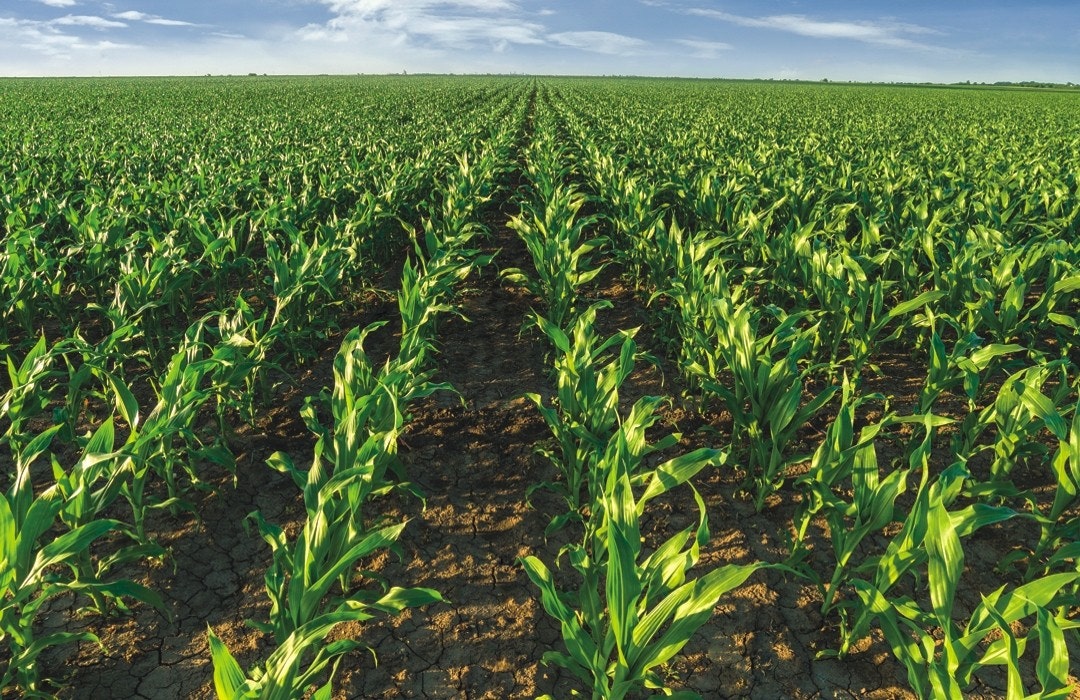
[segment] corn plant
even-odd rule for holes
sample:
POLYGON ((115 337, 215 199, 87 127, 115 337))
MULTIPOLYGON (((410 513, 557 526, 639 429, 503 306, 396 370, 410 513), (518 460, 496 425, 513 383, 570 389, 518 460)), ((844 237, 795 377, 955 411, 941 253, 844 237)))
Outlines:
POLYGON ((265 698, 291 698, 302 692, 332 662, 335 670, 340 656, 361 646, 359 642, 348 640, 326 644, 325 638, 340 622, 368 620, 377 611, 390 613, 442 600, 437 592, 426 589, 367 590, 354 588, 353 569, 357 561, 379 550, 393 547, 405 523, 372 528, 363 510, 367 501, 393 487, 385 475, 395 456, 397 438, 405 418, 402 411, 405 404, 441 388, 412 373, 421 355, 396 366, 397 359, 376 373, 363 350, 363 338, 382 323, 350 332, 334 362, 335 385, 330 400, 334 421, 332 430, 319 425, 311 403, 305 410, 306 420, 319 436, 312 465, 306 472, 296 467, 288 456, 278 452, 270 460, 271 466, 289 475, 302 491, 307 515, 303 531, 291 543, 281 528, 266 521, 258 512, 250 516, 273 552, 273 563, 264 578, 271 605, 268 623, 253 623, 256 629, 273 636, 277 649, 261 667, 244 676, 226 648, 211 635, 217 692, 221 699, 252 697, 265 698))
POLYGON ((1075 334, 1077 324, 1068 310, 1073 294, 1080 289, 1080 277, 1073 267, 1044 263, 1042 259, 1051 253, 1047 246, 1033 245, 1027 248, 1009 251, 989 270, 989 274, 977 277, 974 282, 974 290, 977 298, 968 303, 968 308, 973 311, 977 325, 998 342, 1005 343, 1023 339, 1030 343, 1034 340, 1033 333, 1041 327, 1054 326, 1075 334), (1035 287, 1034 280, 1043 278, 1043 283, 1035 287), (1034 303, 1029 304, 1030 297, 1034 297, 1034 303))
POLYGON ((931 314, 931 334, 927 377, 919 397, 919 411, 927 413, 942 394, 962 389, 967 399, 969 411, 975 412, 981 388, 985 385, 985 379, 1006 366, 1008 356, 1024 351, 1023 347, 1015 344, 985 343, 981 337, 973 333, 958 337, 951 350, 947 349, 943 340, 934 326, 934 318, 931 314))
MULTIPOLYGON (((1046 463, 1053 478, 1054 498, 1048 509, 1034 494, 1025 494, 1031 511, 1040 527, 1039 541, 1031 554, 1024 579, 1031 580, 1037 575, 1047 575, 1055 566, 1075 557, 1080 539, 1080 519, 1070 513, 1070 509, 1080 497, 1080 402, 1071 408, 1072 417, 1068 424, 1067 432, 1055 433, 1059 445, 1053 455, 1046 463)), ((1063 411, 1053 410, 1062 421, 1066 421, 1063 411)), ((1051 419, 1047 425, 1057 425, 1058 421, 1051 419)))
MULTIPOLYGON (((656 245, 644 256, 654 288, 648 304, 666 303, 658 312, 662 337, 671 350, 677 348, 682 358, 702 358, 711 377, 719 370, 711 350, 711 339, 716 332, 714 319, 701 312, 714 299, 724 296, 736 301, 742 298, 745 288, 731 280, 723 259, 714 252, 723 240, 719 237, 702 231, 691 235, 674 220, 666 227, 659 224, 656 233, 656 245)), ((693 388, 701 388, 697 375, 689 374, 687 378, 693 388)))
POLYGON ((289 352, 298 357, 304 357, 311 336, 318 337, 326 329, 325 311, 338 303, 339 287, 347 267, 351 262, 349 251, 335 242, 332 231, 319 231, 308 241, 293 225, 283 221, 281 225, 285 232, 287 247, 281 245, 272 237, 266 237, 265 244, 269 280, 273 295, 267 328, 276 329, 279 340, 289 352))
POLYGON ((535 322, 556 348, 554 364, 557 389, 555 406, 547 407, 537 393, 525 395, 537 407, 555 438, 558 449, 539 448, 538 452, 557 468, 562 478, 561 482, 546 482, 530 488, 529 494, 539 488, 549 489, 561 496, 568 510, 553 518, 545 533, 551 534, 572 521, 580 521, 585 506, 592 503, 603 483, 597 483, 596 461, 619 421, 619 388, 632 372, 638 347, 633 339, 634 331, 619 332, 602 341, 596 334, 595 323, 597 311, 611 307, 610 302, 601 301, 584 310, 565 332, 539 314, 534 316, 535 322))
POLYGON ((12 333, 16 327, 28 336, 34 334, 41 312, 48 311, 65 316, 68 309, 63 290, 67 282, 68 270, 49 254, 48 249, 40 244, 39 232, 20 224, 14 211, 7 216, 7 226, 0 250, 0 297, 4 302, 0 307, 0 319, 4 320, 0 332, 0 339, 12 340, 12 333))
MULTIPOLYGON (((167 611, 159 595, 129 580, 108 580, 105 575, 110 567, 119 562, 162 553, 160 548, 128 548, 95 563, 90 547, 106 535, 135 536, 131 528, 118 520, 97 517, 98 511, 82 513, 91 496, 75 493, 60 470, 60 481, 36 494, 32 476, 33 463, 50 449, 50 444, 62 426, 55 424, 15 451, 15 482, 0 494, 0 643, 6 644, 9 656, 0 681, 0 689, 17 688, 28 697, 46 697, 36 658, 49 647, 81 641, 98 642, 97 637, 91 632, 55 632, 39 637, 34 629, 39 614, 49 601, 64 594, 83 594, 91 597, 102 612, 106 597, 126 611, 122 598, 132 598, 151 605, 167 616, 167 611)), ((112 427, 108 422, 89 443, 73 473, 100 460, 110 447, 106 437, 112 427)))
POLYGON ((43 334, 17 365, 11 355, 5 355, 9 386, 0 403, 0 416, 8 422, 7 428, 0 438, 15 452, 25 446, 30 437, 28 433, 28 421, 47 412, 51 401, 50 388, 45 382, 59 373, 52 366, 53 357, 48 348, 43 334))
POLYGON ((816 327, 798 328, 806 313, 786 315, 776 309, 756 310, 750 301, 736 305, 729 298, 719 298, 706 309, 715 327, 713 351, 705 359, 689 358, 685 365, 686 371, 697 377, 704 391, 721 399, 733 416, 733 440, 746 439, 749 443, 746 469, 756 508, 761 511, 767 497, 782 485, 787 467, 803 460, 803 456, 787 454, 787 448, 799 429, 830 400, 838 387, 828 387, 804 403, 802 397, 805 379, 810 370, 799 366, 800 360, 811 350, 816 327), (710 366, 728 370, 732 388, 725 386, 718 371, 710 370, 710 366), (770 330, 764 320, 770 316, 776 319, 776 326, 770 330))
POLYGON ((644 436, 645 429, 655 421, 656 401, 640 399, 608 441, 594 467, 593 480, 602 481, 584 524, 583 542, 568 545, 562 550, 582 582, 576 590, 560 591, 547 564, 533 555, 520 560, 531 581, 540 589, 545 611, 559 622, 566 652, 548 651, 543 660, 567 669, 588 689, 589 697, 617 700, 649 687, 675 697, 697 697, 688 691, 673 692, 654 669, 671 659, 708 619, 721 597, 744 582, 761 564, 723 566, 692 580, 687 577, 709 537, 704 502, 692 489, 699 514, 698 526, 680 531, 647 554, 643 552, 640 521, 648 501, 686 482, 706 466, 719 464, 723 457, 718 451, 704 448, 672 459, 651 470, 644 467, 641 460, 650 450, 644 436))
POLYGON ((1019 673, 1019 658, 1029 639, 1039 639, 1038 679, 1042 689, 1040 697, 1067 697, 1072 690, 1069 681, 1069 653, 1064 641, 1064 631, 1079 628, 1080 623, 1066 616, 1072 586, 1080 577, 1078 572, 1050 575, 1007 591, 1006 585, 987 595, 962 628, 954 618, 956 595, 964 568, 963 539, 979 529, 1017 517, 1016 510, 977 503, 954 511, 949 509, 970 475, 962 465, 953 465, 932 485, 924 478, 913 506, 901 529, 877 563, 872 580, 856 579, 852 582, 859 597, 861 610, 846 640, 861 638, 874 621, 879 624, 895 656, 906 666, 909 683, 919 697, 960 698, 976 672, 987 665, 1003 664, 1008 667, 1010 697, 1025 697, 1019 673), (889 595, 901 578, 924 566, 930 607, 907 595, 889 595), (1026 636, 1017 640, 1012 624, 1033 615, 1035 620, 1026 636), (992 632, 999 637, 985 648, 980 646, 992 632), (935 637, 934 629, 945 636, 941 642, 935 637))
POLYGON ((453 229, 440 230, 430 221, 424 222, 426 257, 417 243, 418 263, 404 262, 399 307, 402 325, 398 353, 377 371, 362 347, 366 337, 386 322, 351 330, 334 359, 334 388, 322 401, 308 400, 302 413, 308 426, 318 437, 310 469, 300 470, 287 455, 278 452, 269 459, 270 466, 290 476, 303 495, 307 516, 303 531, 291 542, 280 527, 268 522, 257 512, 249 516, 273 552, 273 563, 263 578, 271 605, 268 622, 251 622, 257 630, 273 636, 276 648, 263 664, 246 675, 221 641, 208 631, 215 670, 215 687, 219 698, 292 698, 304 693, 329 664, 329 679, 315 694, 328 697, 341 656, 364 645, 352 639, 326 643, 326 638, 339 623, 367 621, 377 612, 391 613, 444 600, 437 591, 420 588, 359 589, 354 579, 357 562, 377 551, 394 548, 405 524, 375 524, 365 513, 366 503, 396 487, 420 493, 405 481, 391 482, 388 471, 397 469, 397 440, 407 419, 407 404, 451 387, 431 381, 432 371, 428 367, 438 315, 455 309, 449 302, 455 284, 490 258, 464 247, 480 229, 459 221, 453 229), (333 422, 328 428, 319 422, 319 403, 328 404, 333 422))
POLYGON ((117 405, 130 429, 126 443, 120 450, 114 469, 121 474, 120 491, 131 507, 134 528, 140 541, 147 542, 146 517, 151 509, 167 509, 175 513, 181 510, 192 511, 192 506, 184 497, 185 484, 180 480, 185 475, 192 486, 198 486, 203 482, 194 466, 195 461, 206 460, 231 471, 234 466, 232 454, 218 439, 212 439, 208 445, 195 429, 195 422, 203 405, 213 397, 214 389, 206 380, 217 359, 205 356, 204 321, 198 321, 190 327, 156 387, 157 402, 140 422, 139 410, 130 390, 117 384, 112 385, 117 394, 117 405), (159 500, 147 494, 153 476, 159 478, 166 488, 165 498, 159 500))
MULTIPOLYGON (((559 491, 569 511, 554 516, 547 530, 549 535, 573 520, 582 524, 582 541, 568 544, 561 551, 581 580, 577 590, 560 591, 547 564, 534 555, 520 559, 527 575, 540 590, 544 609, 560 623, 566 652, 546 651, 543 661, 565 667, 588 688, 592 698, 623 698, 646 687, 671 692, 655 669, 673 657, 708 618, 720 597, 747 579, 760 565, 724 566, 691 581, 686 579, 708 537, 705 505, 697 491, 692 489, 699 512, 698 526, 688 528, 659 545, 650 555, 643 554, 640 520, 648 501, 686 482, 705 467, 722 463, 726 457, 718 451, 704 448, 670 460, 653 469, 646 466, 645 457, 675 444, 679 436, 671 434, 650 445, 644 434, 658 419, 656 412, 664 400, 658 397, 639 398, 625 418, 619 419, 618 389, 633 370, 636 347, 631 332, 618 333, 603 341, 595 335, 595 313, 611 304, 602 302, 585 309, 566 333, 550 320, 537 315, 536 322, 556 347, 557 407, 545 407, 539 396, 530 395, 557 440, 558 450, 540 449, 562 473, 565 483, 537 485, 559 491), (645 486, 640 496, 633 489, 645 486)), ((683 691, 676 697, 697 697, 683 691)))
POLYGON ((796 521, 796 537, 793 543, 792 559, 799 559, 807 553, 802 547, 809 527, 814 517, 823 517, 827 521, 836 564, 827 581, 812 571, 806 571, 820 588, 823 600, 822 615, 829 615, 841 588, 853 573, 852 559, 867 536, 882 529, 893 521, 897 497, 905 491, 909 469, 898 469, 881 478, 874 441, 893 420, 893 415, 887 411, 884 417, 855 431, 859 410, 868 403, 885 400, 883 395, 855 396, 853 383, 845 376, 841 403, 836 417, 826 429, 825 438, 811 458, 808 471, 796 480, 795 486, 806 494, 796 521), (850 503, 842 496, 849 483, 852 495, 850 503))
POLYGON ((548 318, 560 328, 578 306, 579 289, 597 276, 604 266, 593 263, 594 253, 608 243, 607 237, 599 236, 588 236, 589 229, 598 221, 595 216, 578 217, 578 213, 587 200, 586 196, 570 187, 555 185, 551 190, 541 192, 545 200, 539 204, 524 202, 522 213, 511 220, 509 226, 516 231, 528 249, 535 269, 535 277, 520 268, 509 268, 502 271, 503 279, 520 284, 542 300, 548 318))
POLYGON ((89 303, 86 309, 102 314, 109 323, 111 333, 125 327, 137 329, 136 337, 140 340, 139 353, 155 368, 160 367, 159 357, 166 351, 172 336, 166 326, 166 319, 178 317, 180 309, 190 308, 190 294, 196 272, 193 266, 182 258, 173 241, 167 236, 164 241, 151 244, 156 250, 149 251, 131 247, 119 258, 111 298, 105 303, 89 303))
POLYGON ((958 454, 969 455, 985 450, 992 453, 989 474, 991 480, 1002 482, 1007 480, 1018 461, 1029 458, 1046 459, 1048 448, 1033 437, 1045 428, 1058 440, 1066 439, 1068 427, 1061 408, 1072 392, 1067 380, 1068 372, 1062 360, 1027 367, 1015 372, 1006 378, 992 404, 980 411, 969 415, 954 448, 958 454), (993 441, 988 445, 977 444, 989 432, 993 441), (1052 387, 1049 397, 1042 390, 1044 386, 1052 387))

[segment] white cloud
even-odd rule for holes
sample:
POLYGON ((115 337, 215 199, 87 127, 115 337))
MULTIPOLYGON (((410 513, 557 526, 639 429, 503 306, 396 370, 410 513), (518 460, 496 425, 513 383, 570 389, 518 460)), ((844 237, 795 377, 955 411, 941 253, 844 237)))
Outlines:
POLYGON ((198 26, 192 22, 156 17, 144 20, 148 24, 163 26, 182 27, 180 26, 190 27, 198 26))
POLYGON ((43 21, 8 18, 0 18, 0 51, 7 50, 22 53, 29 51, 54 59, 66 61, 71 59, 77 54, 84 55, 88 52, 99 52, 137 48, 135 45, 106 40, 90 41, 82 37, 62 31, 58 26, 88 26, 94 28, 101 28, 97 22, 87 20, 82 16, 68 16, 59 20, 43 21))
POLYGON ((96 16, 84 15, 67 15, 49 21, 49 24, 65 26, 85 26, 99 29, 118 28, 129 26, 123 22, 111 20, 96 16))
POLYGON ((76 0, 37 0, 42 4, 48 5, 48 6, 61 8, 66 7, 71 7, 77 4, 76 0))
POLYGON ((691 50, 694 55, 701 58, 716 58, 721 52, 733 50, 733 46, 725 42, 688 39, 676 39, 677 43, 691 50))
POLYGON ((541 44, 544 26, 523 20, 517 4, 506 0, 320 0, 336 15, 324 24, 309 24, 297 31, 297 36, 304 41, 342 43, 355 41, 386 43, 396 47, 409 44, 426 49, 464 49, 488 45, 493 51, 504 51, 511 45, 541 44))
POLYGON ((570 31, 551 34, 547 37, 552 41, 564 46, 606 54, 616 54, 623 55, 638 52, 646 47, 647 43, 639 39, 615 33, 603 31, 570 31))
POLYGON ((139 11, 131 10, 113 14, 114 18, 131 21, 140 21, 149 24, 163 26, 171 26, 178 27, 183 26, 190 27, 199 26, 191 22, 164 18, 139 11))
POLYGON ((426 10, 435 7, 449 7, 461 10, 488 12, 518 10, 517 3, 509 0, 320 0, 336 14, 350 14, 369 15, 392 9, 406 11, 426 10))
POLYGON ((825 39, 844 39, 899 48, 930 50, 942 50, 937 47, 918 42, 908 37, 912 35, 941 34, 935 30, 917 25, 888 21, 828 21, 816 20, 803 15, 786 14, 757 17, 744 16, 711 9, 694 8, 686 10, 688 14, 710 18, 744 27, 770 29, 809 37, 825 39))
POLYGON ((114 18, 132 21, 139 21, 147 19, 153 16, 139 11, 130 10, 125 12, 116 13, 112 15, 114 18))

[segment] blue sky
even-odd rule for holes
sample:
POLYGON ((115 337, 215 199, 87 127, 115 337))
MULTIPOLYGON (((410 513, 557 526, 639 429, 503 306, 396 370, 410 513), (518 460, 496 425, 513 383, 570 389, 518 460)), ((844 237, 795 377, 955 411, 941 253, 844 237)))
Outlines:
POLYGON ((1080 3, 1076 0, 890 0, 723 0, 285 0, 0 0, 0 75, 108 75, 237 73, 510 72, 572 74, 623 74, 893 81, 1032 80, 1080 83, 1080 3))

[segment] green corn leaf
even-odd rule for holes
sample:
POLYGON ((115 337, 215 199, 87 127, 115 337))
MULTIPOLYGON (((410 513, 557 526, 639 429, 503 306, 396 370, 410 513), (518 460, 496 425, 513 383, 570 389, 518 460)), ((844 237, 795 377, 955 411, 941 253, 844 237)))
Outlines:
MULTIPOLYGON (((541 591, 541 601, 546 612, 561 623, 563 641, 573 662, 584 674, 578 676, 590 684, 590 676, 586 671, 593 668, 598 653, 598 649, 588 633, 582 628, 575 614, 560 597, 548 568, 537 557, 529 555, 519 560, 529 578, 541 591)), ((551 652, 552 657, 545 653, 545 658, 550 658, 557 661, 560 656, 557 652, 551 652)), ((559 664, 569 668, 571 664, 559 664)), ((598 621, 587 621, 594 624, 598 621)))
POLYGON ((1000 590, 977 607, 971 617, 965 634, 959 641, 967 649, 973 649, 985 636, 992 627, 993 621, 987 606, 993 604, 996 614, 1009 624, 1037 613, 1038 608, 1050 606, 1063 588, 1072 585, 1080 579, 1080 572, 1066 572, 1068 573, 1051 574, 1008 591, 1000 590))
POLYGON ((1046 318, 1054 324, 1075 330, 1080 329, 1080 323, 1075 316, 1053 312, 1046 313, 1046 318))
MULTIPOLYGON (((113 417, 110 415, 94 433, 84 449, 84 455, 109 455, 113 450, 115 442, 115 432, 114 428, 113 417)), ((84 466, 85 458, 80 461, 80 466, 84 466)))
POLYGON ((1080 290, 1080 274, 1074 274, 1070 276, 1059 280, 1053 285, 1052 291, 1053 295, 1062 295, 1071 293, 1080 290))
POLYGON ((952 524, 960 538, 966 538, 982 527, 1003 522, 1021 515, 1013 509, 1003 506, 995 506, 979 503, 950 514, 952 524))
POLYGON ((11 581, 2 580, 14 575, 13 569, 18 565, 18 552, 17 545, 20 533, 8 500, 6 494, 0 493, 0 576, 4 577, 0 581, 0 591, 10 585, 11 581))
POLYGON ((108 532, 125 528, 123 523, 115 520, 103 519, 91 522, 73 529, 63 534, 43 547, 38 553, 33 566, 33 572, 40 572, 53 565, 66 561, 84 551, 89 547, 91 543, 108 532))
POLYGON ((1052 401, 1038 390, 1038 388, 1030 384, 1024 384, 1021 396, 1021 402, 1032 414, 1038 417, 1058 440, 1066 440, 1069 429, 1064 419, 1056 409, 1052 401))
POLYGON ((932 303, 946 296, 946 293, 942 291, 928 291, 920 294, 915 298, 899 303, 887 312, 887 318, 892 319, 905 314, 932 303))
POLYGON ((129 580, 124 579, 110 582, 85 582, 77 581, 65 584, 65 588, 78 592, 103 594, 115 598, 130 598, 144 603, 154 608, 170 621, 172 620, 171 612, 158 592, 129 580))
MULTIPOLYGON (((741 585, 753 573, 765 565, 759 563, 747 565, 727 565, 709 572, 697 580, 683 585, 689 587, 689 593, 680 594, 683 598, 672 614, 672 622, 660 639, 642 648, 631 669, 633 676, 638 676, 645 671, 670 660, 689 640, 697 630, 712 615, 712 610, 723 595, 741 585)), ((681 588, 670 595, 676 595, 681 588)))
POLYGON ((634 629, 638 620, 637 609, 641 589, 636 562, 640 549, 640 534, 638 526, 638 518, 628 476, 624 472, 615 484, 614 493, 606 500, 608 523, 607 531, 609 559, 606 574, 607 606, 621 664, 629 665, 625 655, 631 644, 634 629))
POLYGON ((994 605, 987 605, 985 598, 979 609, 984 609, 1002 636, 1002 642, 1006 652, 1007 690, 1007 700, 1025 700, 1025 695, 1019 660, 1021 653, 1016 639, 1012 633, 1007 619, 1000 614, 994 605))
POLYGON ((700 448, 669 460, 656 468, 648 482, 645 490, 639 499, 636 506, 638 518, 643 515, 644 506, 647 502, 660 495, 691 479, 707 466, 719 466, 727 460, 727 453, 719 450, 707 448, 700 448))
POLYGON ((116 399, 116 405, 124 420, 134 433, 139 424, 139 408, 138 403, 128 386, 112 374, 106 374, 107 379, 116 399))
POLYGON ((16 566, 20 572, 28 572, 33 561, 41 556, 40 552, 37 548, 38 540, 53 524, 63 505, 59 498, 38 498, 31 503, 23 519, 22 524, 18 523, 18 513, 14 513, 17 531, 16 547, 17 553, 17 562, 16 566))
POLYGON ((238 664, 227 648, 208 626, 207 633, 214 670, 213 678, 215 690, 218 700, 241 700, 247 696, 247 678, 238 664))
POLYGON ((389 614, 397 614, 407 608, 420 607, 439 602, 447 602, 438 591, 427 588, 411 588, 391 587, 387 593, 368 606, 389 614))
POLYGON ((933 648, 928 651, 919 644, 912 640, 911 636, 901 627, 895 609, 879 590, 868 582, 856 578, 852 583, 864 606, 880 625, 886 639, 895 657, 903 662, 907 670, 908 681, 919 697, 924 697, 927 679, 925 665, 932 656, 933 648))
POLYGON ((959 536, 948 511, 940 504, 931 508, 928 514, 928 528, 925 542, 928 553, 928 576, 931 601, 935 613, 941 626, 947 629, 952 626, 952 611, 954 597, 964 565, 964 555, 959 536))
POLYGON ((1051 692, 1066 689, 1069 685, 1070 657, 1063 630, 1054 615, 1044 608, 1037 610, 1037 620, 1036 624, 1039 640, 1040 651, 1036 666, 1036 674, 1044 692, 1051 692))

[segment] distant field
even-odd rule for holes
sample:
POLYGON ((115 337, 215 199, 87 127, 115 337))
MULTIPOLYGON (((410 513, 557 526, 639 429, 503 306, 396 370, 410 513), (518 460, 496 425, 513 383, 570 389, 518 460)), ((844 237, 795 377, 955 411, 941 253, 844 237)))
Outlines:
POLYGON ((407 76, 370 77, 0 80, 0 432, 0 661, 3 695, 74 698, 530 698, 535 697, 1078 698, 1070 660, 1080 655, 1080 95, 1058 91, 637 79, 407 76))

